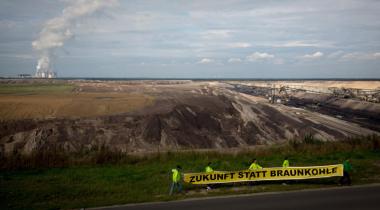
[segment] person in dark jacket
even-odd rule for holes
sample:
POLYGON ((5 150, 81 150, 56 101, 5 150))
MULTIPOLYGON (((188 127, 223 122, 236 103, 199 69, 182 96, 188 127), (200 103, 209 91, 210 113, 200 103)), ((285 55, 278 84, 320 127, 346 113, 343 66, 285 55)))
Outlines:
POLYGON ((343 177, 341 177, 340 182, 341 185, 351 185, 351 181, 350 174, 352 170, 352 166, 349 159, 346 159, 343 163, 343 177))

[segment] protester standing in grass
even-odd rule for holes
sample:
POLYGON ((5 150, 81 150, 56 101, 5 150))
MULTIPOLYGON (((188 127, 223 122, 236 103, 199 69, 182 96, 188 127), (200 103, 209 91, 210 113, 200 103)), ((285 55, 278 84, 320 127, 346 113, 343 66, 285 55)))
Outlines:
MULTIPOLYGON (((249 170, 255 170, 262 169, 262 168, 257 162, 256 158, 255 157, 252 161, 251 166, 250 164, 249 170)), ((249 184, 250 186, 254 186, 252 185, 255 183, 251 182, 249 184)))
POLYGON ((171 195, 177 190, 179 192, 183 191, 182 190, 181 176, 181 172, 180 170, 182 169, 181 166, 177 165, 178 166, 174 169, 172 169, 172 182, 170 190, 169 195, 171 195))
POLYGON ((211 162, 209 162, 205 168, 205 172, 209 173, 214 171, 212 167, 211 166, 211 162))
POLYGON ((258 164, 256 159, 254 158, 252 161, 252 163, 249 168, 249 170, 253 170, 262 169, 262 167, 258 164))
MULTIPOLYGON (((282 165, 283 168, 288 168, 289 166, 289 162, 288 157, 285 157, 282 165)), ((289 183, 286 181, 282 183, 282 185, 286 185, 289 183)))
POLYGON ((350 173, 352 170, 352 166, 350 162, 350 159, 346 159, 343 163, 343 177, 341 177, 340 182, 341 185, 351 185, 351 182, 350 173))
POLYGON ((282 167, 285 168, 289 167, 289 162, 288 157, 285 157, 283 162, 282 167))
MULTIPOLYGON (((212 167, 211 166, 211 162, 209 162, 205 168, 205 172, 208 173, 212 173, 214 171, 212 167)), ((211 185, 207 185, 206 191, 207 190, 211 190, 211 188, 212 190, 211 185)))

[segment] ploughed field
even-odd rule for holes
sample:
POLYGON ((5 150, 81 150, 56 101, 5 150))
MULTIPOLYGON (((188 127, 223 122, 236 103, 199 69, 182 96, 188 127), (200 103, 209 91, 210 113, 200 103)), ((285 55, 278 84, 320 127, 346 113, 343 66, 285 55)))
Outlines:
MULTIPOLYGON (((127 152, 156 152, 172 150, 245 148, 282 143, 292 140, 311 138, 327 141, 343 140, 358 136, 379 135, 380 111, 379 103, 343 98, 322 93, 293 92, 286 103, 269 103, 267 94, 271 89, 260 84, 235 81, 140 81, 32 80, 2 80, 0 84, 0 154, 7 156, 16 154, 27 155, 54 149, 76 153, 106 148, 112 151, 127 152), (317 102, 319 107, 310 110, 317 102)), ((379 81, 345 82, 338 85, 346 84, 347 88, 352 87, 377 90, 379 81)), ((323 87, 323 83, 334 85, 333 81, 318 81, 319 87, 323 87)), ((304 87, 310 91, 310 83, 315 84, 315 82, 306 82, 304 87)), ((296 84, 302 86, 302 82, 296 84)))

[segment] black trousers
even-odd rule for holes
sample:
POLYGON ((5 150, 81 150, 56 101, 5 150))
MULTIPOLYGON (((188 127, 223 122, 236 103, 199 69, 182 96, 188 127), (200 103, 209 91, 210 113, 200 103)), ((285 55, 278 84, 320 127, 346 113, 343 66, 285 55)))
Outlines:
POLYGON ((350 174, 348 172, 344 171, 343 176, 342 178, 341 176, 340 183, 342 185, 351 185, 351 181, 350 174))

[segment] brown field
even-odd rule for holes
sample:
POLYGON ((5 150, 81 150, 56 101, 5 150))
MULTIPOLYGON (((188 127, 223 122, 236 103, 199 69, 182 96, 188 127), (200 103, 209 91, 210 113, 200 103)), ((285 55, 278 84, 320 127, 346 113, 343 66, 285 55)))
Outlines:
POLYGON ((0 94, 0 120, 40 119, 55 118, 63 118, 89 117, 125 113, 150 105, 153 101, 153 97, 141 94, 117 93, 73 93, 51 94, 21 95, 9 94, 0 94))

